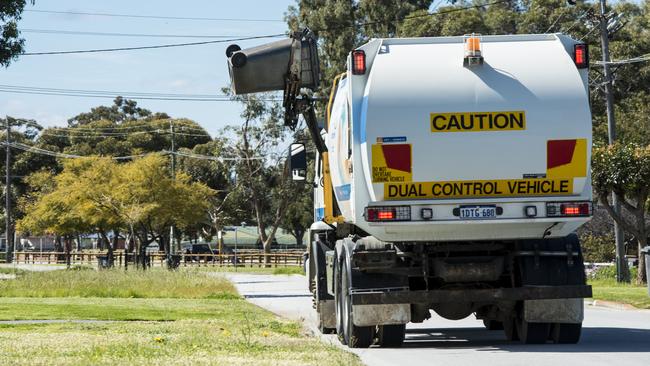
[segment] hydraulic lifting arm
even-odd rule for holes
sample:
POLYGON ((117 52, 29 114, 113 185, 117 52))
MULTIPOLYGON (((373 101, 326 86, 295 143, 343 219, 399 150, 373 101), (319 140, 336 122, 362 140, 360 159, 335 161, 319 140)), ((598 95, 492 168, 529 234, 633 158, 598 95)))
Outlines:
MULTIPOLYGON (((309 29, 293 33, 288 39, 244 50, 236 45, 230 45, 226 51, 233 90, 234 94, 243 94, 269 91, 284 90, 283 105, 285 113, 284 118, 285 125, 293 130, 297 127, 299 115, 303 116, 311 137, 321 158, 323 169, 323 181, 325 210, 324 221, 330 223, 342 221, 342 217, 336 216, 337 208, 330 173, 327 147, 321 136, 317 120, 314 101, 307 90, 315 91, 319 84, 319 64, 317 46, 315 37, 309 29)), ((331 95, 327 114, 329 123, 329 111, 334 94, 334 90, 331 95)), ((337 81, 342 76, 338 76, 334 83, 334 89, 337 81)))

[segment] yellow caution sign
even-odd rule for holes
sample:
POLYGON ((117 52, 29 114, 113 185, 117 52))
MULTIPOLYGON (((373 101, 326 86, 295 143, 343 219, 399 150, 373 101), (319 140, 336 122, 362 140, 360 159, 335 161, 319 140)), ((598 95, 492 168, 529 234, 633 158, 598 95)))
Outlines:
POLYGON ((464 132, 497 131, 526 130, 526 122, 525 111, 501 111, 499 112, 467 112, 445 113, 430 113, 430 120, 431 130, 433 133, 446 132, 464 132))
POLYGON ((384 199, 389 200, 422 199, 446 199, 480 197, 513 197, 536 196, 548 196, 569 195, 573 194, 573 178, 563 179, 529 179, 495 180, 456 181, 400 183, 385 183, 384 188, 384 199))

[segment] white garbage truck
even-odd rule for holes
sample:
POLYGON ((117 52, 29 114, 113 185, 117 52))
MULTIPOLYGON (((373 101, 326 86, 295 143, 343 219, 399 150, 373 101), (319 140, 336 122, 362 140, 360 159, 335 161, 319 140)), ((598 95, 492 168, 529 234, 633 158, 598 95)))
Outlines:
POLYGON ((341 341, 351 347, 400 346, 405 338, 405 324, 424 322, 435 313, 446 319, 460 319, 473 315, 490 330, 502 329, 507 339, 531 343, 578 343, 584 314, 582 298, 591 297, 591 287, 586 285, 582 253, 575 230, 590 219, 592 212, 592 191, 590 181, 591 121, 588 82, 588 46, 563 34, 512 35, 373 39, 349 53, 346 70, 334 79, 323 124, 318 121, 313 93, 319 83, 317 43, 307 30, 285 40, 244 50, 233 44, 226 53, 234 92, 240 94, 283 89, 286 124, 294 128, 302 114, 317 151, 314 177, 306 173, 305 144, 293 144, 290 159, 292 177, 314 184, 314 222, 310 229, 308 277, 321 332, 337 332, 341 341))

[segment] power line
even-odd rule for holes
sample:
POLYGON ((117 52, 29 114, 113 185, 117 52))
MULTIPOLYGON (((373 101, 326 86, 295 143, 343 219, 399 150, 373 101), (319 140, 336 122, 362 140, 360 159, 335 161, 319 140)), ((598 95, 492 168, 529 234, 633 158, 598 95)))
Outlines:
MULTIPOLYGON (((52 127, 51 130, 59 130, 64 131, 69 130, 76 131, 95 132, 103 130, 121 131, 122 130, 134 130, 146 128, 162 129, 165 127, 163 126, 156 127, 155 124, 159 123, 164 124, 168 123, 169 119, 162 119, 158 120, 145 121, 142 125, 128 126, 98 126, 86 127, 85 125, 81 125, 72 127, 52 127)), ((205 131, 204 127, 184 126, 174 126, 178 129, 182 130, 186 130, 205 131)))
MULTIPOLYGON (((0 88, 0 93, 26 94, 31 95, 41 95, 60 96, 75 97, 98 98, 114 99, 117 95, 113 94, 88 94, 78 93, 56 92, 34 91, 28 91, 8 89, 4 89, 0 88)), ((173 101, 204 102, 239 102, 235 100, 223 98, 203 98, 181 97, 157 97, 139 96, 121 95, 127 99, 140 100, 150 100, 173 101)), ((281 99, 258 99, 258 100, 271 102, 276 101, 281 101, 281 99)))
POLYGON ((99 12, 66 11, 40 10, 29 9, 24 11, 26 12, 56 14, 98 16, 107 17, 136 18, 172 20, 208 21, 220 21, 243 22, 284 22, 283 20, 273 19, 236 18, 219 18, 197 17, 167 16, 154 15, 132 14, 109 13, 99 12))
MULTIPOLYGON (((74 127, 73 129, 68 130, 68 134, 57 134, 58 131, 54 130, 45 130, 41 131, 41 135, 46 135, 56 137, 65 137, 70 138, 85 137, 89 138, 108 137, 126 137, 134 135, 149 134, 167 135, 172 133, 162 129, 158 129, 146 131, 120 132, 104 132, 98 131, 97 133, 87 130, 86 131, 74 132, 74 127)), ((206 132, 201 134, 197 133, 191 133, 175 132, 174 135, 201 137, 212 137, 206 132)))
POLYGON ((650 61, 650 53, 648 53, 643 55, 628 59, 610 61, 606 62, 602 61, 595 61, 594 64, 602 66, 606 64, 609 65, 622 65, 643 62, 650 61))
MULTIPOLYGON (((64 93, 41 92, 35 91, 28 91, 12 90, 0 89, 0 92, 5 93, 21 94, 40 95, 62 96, 75 97, 102 98, 114 99, 117 95, 99 95, 64 93)), ((140 100, 150 100, 173 101, 181 101, 204 102, 231 102, 234 101, 229 99, 205 98, 189 98, 167 97, 156 97, 134 96, 123 96, 129 99, 140 100)))
POLYGON ((40 148, 22 143, 12 142, 0 142, 0 146, 8 146, 20 150, 34 153, 44 155, 61 158, 70 159, 97 157, 109 158, 115 160, 126 160, 143 157, 151 155, 177 155, 189 158, 218 161, 229 161, 252 160, 263 160, 263 157, 253 157, 249 158, 237 157, 220 157, 205 155, 181 152, 178 151, 174 152, 167 150, 163 150, 155 152, 123 156, 87 156, 63 153, 40 148))
POLYGON ((151 49, 155 49, 179 47, 193 46, 211 44, 223 43, 241 41, 259 39, 269 38, 286 37, 286 34, 275 34, 271 35, 265 35, 219 40, 195 42, 183 43, 168 44, 145 46, 112 48, 100 49, 77 50, 65 51, 27 52, 29 53, 23 53, 22 56, 53 55, 73 54, 106 52, 127 51, 151 49))
POLYGON ((143 96, 166 97, 197 98, 231 98, 227 95, 223 94, 192 94, 172 93, 150 92, 117 91, 107 90, 70 89, 54 88, 17 85, 0 84, 0 88, 4 89, 8 89, 26 91, 60 92, 65 93, 94 94, 108 94, 124 96, 126 95, 133 96, 143 96))
POLYGON ((438 11, 431 13, 422 14, 418 15, 406 16, 400 20, 384 21, 376 21, 360 23, 354 23, 356 24, 328 28, 322 29, 312 29, 315 31, 329 31, 346 28, 353 28, 376 24, 395 23, 400 21, 419 18, 439 16, 462 11, 477 9, 499 4, 512 2, 512 0, 499 0, 489 3, 452 8, 444 11, 438 11))
POLYGON ((200 38, 204 39, 227 38, 247 37, 248 36, 236 35, 192 35, 188 34, 184 35, 178 34, 156 34, 134 33, 124 33, 102 32, 81 31, 61 30, 37 29, 20 29, 21 33, 52 34, 79 35, 86 36, 103 36, 126 37, 137 37, 160 38, 200 38))
MULTIPOLYGON (((30 52, 21 54, 25 56, 44 55, 57 55, 70 54, 89 53, 110 52, 138 50, 153 49, 191 46, 220 43, 240 41, 267 38, 285 37, 287 34, 275 34, 273 35, 266 35, 237 38, 222 40, 218 40, 186 43, 168 44, 148 46, 112 48, 102 49, 77 50, 67 51, 30 52)), ((426 17, 444 15, 467 10, 483 8, 489 6, 512 2, 512 0, 500 0, 489 3, 449 9, 445 11, 440 11, 420 15, 408 16, 403 19, 404 20, 426 17)), ((385 21, 376 21, 372 22, 358 23, 350 25, 322 29, 319 31, 329 31, 344 28, 360 27, 374 24, 385 23, 393 23, 397 21, 383 22, 385 21)))
POLYGON ((556 19, 549 27, 544 33, 547 33, 553 29, 557 24, 565 15, 566 13, 569 9, 567 6, 566 8, 562 10, 556 19))

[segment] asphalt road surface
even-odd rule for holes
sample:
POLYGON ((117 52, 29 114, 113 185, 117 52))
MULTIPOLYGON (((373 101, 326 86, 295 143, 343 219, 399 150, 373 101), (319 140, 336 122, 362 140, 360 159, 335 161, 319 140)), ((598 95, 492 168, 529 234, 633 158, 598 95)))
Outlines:
MULTIPOLYGON (((506 341, 502 331, 488 331, 472 316, 459 321, 448 321, 434 314, 430 320, 420 324, 408 324, 406 340, 402 348, 387 349, 377 348, 354 350, 366 365, 463 365, 482 366, 523 365, 527 366, 544 365, 562 366, 567 365, 604 365, 613 366, 650 365, 650 311, 614 310, 586 305, 585 319, 581 342, 576 345, 529 345, 506 341)), ((262 275, 234 274, 228 276, 236 285, 240 293, 253 303, 284 317, 304 322, 307 328, 315 332, 315 318, 310 295, 304 276, 262 275)), ((324 335, 322 341, 340 345, 335 335, 324 335)))

